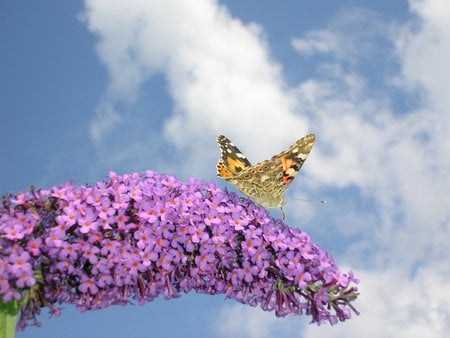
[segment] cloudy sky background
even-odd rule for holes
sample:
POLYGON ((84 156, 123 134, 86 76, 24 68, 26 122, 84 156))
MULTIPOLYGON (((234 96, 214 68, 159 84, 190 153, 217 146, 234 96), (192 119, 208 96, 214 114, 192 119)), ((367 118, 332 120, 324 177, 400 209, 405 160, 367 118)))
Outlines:
POLYGON ((0 156, 1 160, 0 193, 25 190, 30 184, 47 188, 75 178, 77 184, 92 183, 104 178, 111 169, 120 174, 153 169, 185 179, 191 176, 228 185, 215 177, 215 165, 219 152, 215 140, 217 134, 226 134, 254 163, 270 157, 309 132, 316 133, 316 146, 288 192, 286 224, 306 230, 315 242, 330 251, 344 272, 353 270, 360 279, 360 297, 355 305, 362 314, 334 327, 308 325, 309 318, 295 317, 280 319, 257 308, 245 307, 221 296, 187 295, 172 301, 157 300, 144 306, 115 307, 82 314, 67 305, 60 318, 49 318, 45 311, 41 314, 42 328, 29 328, 16 337, 231 337, 446 337, 450 329, 450 228, 449 192, 450 188, 450 3, 445 0, 376 1, 263 1, 213 0, 119 1, 107 0, 25 2, 9 0, 0 2, 0 72, 0 156), (325 206, 317 202, 322 199, 329 201, 325 206))

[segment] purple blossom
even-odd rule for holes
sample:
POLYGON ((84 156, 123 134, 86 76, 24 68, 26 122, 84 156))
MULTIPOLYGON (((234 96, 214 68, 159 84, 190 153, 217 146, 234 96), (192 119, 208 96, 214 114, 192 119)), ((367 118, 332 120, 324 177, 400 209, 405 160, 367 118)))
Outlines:
POLYGON ((254 265, 251 265, 249 261, 244 261, 242 265, 242 269, 239 269, 237 273, 239 278, 240 278, 246 281, 244 282, 251 283, 253 280, 253 276, 256 276, 258 273, 258 267, 254 265))
POLYGON ((93 278, 90 278, 84 275, 85 276, 82 276, 78 289, 81 293, 85 294, 89 293, 91 295, 95 295, 99 290, 93 278))
POLYGON ((358 296, 353 273, 342 274, 329 254, 312 242, 307 234, 270 217, 266 210, 249 200, 219 189, 212 183, 201 182, 192 178, 185 184, 173 177, 148 171, 143 174, 134 174, 121 176, 111 173, 108 179, 93 186, 73 187, 70 182, 46 191, 32 189, 28 192, 4 195, 0 207, 0 298, 4 303, 27 296, 21 310, 18 328, 23 328, 29 322, 37 324, 36 317, 41 307, 47 306, 55 316, 60 314, 57 304, 73 303, 82 311, 101 308, 114 304, 128 304, 132 298, 140 305, 162 295, 167 299, 179 297, 182 292, 221 293, 240 302, 274 312, 278 316, 306 314, 311 316, 313 322, 320 324, 326 321, 333 324, 350 318, 351 312, 358 313, 351 304, 358 296))
POLYGON ((35 283, 35 279, 32 277, 31 272, 32 271, 22 271, 18 277, 16 283, 16 285, 17 287, 22 289, 27 287, 28 288, 34 285, 35 283))

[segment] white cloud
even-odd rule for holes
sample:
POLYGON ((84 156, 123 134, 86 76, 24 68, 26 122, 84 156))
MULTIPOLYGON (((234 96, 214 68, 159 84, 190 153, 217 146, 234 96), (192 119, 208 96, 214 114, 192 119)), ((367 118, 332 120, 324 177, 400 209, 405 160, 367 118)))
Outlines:
POLYGON ((240 304, 224 305, 214 323, 216 329, 219 337, 233 337, 238 338, 242 337, 249 338, 267 338, 279 336, 280 337, 302 337, 297 328, 300 326, 301 320, 291 317, 277 318, 273 312, 265 312, 257 307, 251 307, 240 304))
POLYGON ((365 337, 369 338, 388 337, 430 338, 441 337, 446 337, 450 328, 450 314, 446 310, 450 305, 450 288, 443 287, 447 284, 446 277, 450 272, 448 264, 440 264, 440 266, 420 268, 413 274, 404 271, 400 268, 396 268, 380 270, 358 270, 354 272, 362 279, 359 288, 361 294, 355 305, 361 313, 358 317, 352 313, 352 319, 334 326, 324 325, 319 326, 307 324, 309 318, 296 318, 292 317, 276 318, 272 312, 264 312, 258 308, 252 308, 239 304, 227 305, 222 308, 214 324, 219 336, 228 337, 300 337, 306 338, 325 337, 365 337))
MULTIPOLYGON (((217 156, 218 152, 214 140, 217 133, 225 133, 243 148, 253 155, 255 160, 261 160, 272 155, 306 133, 309 128, 306 118, 295 115, 291 97, 285 93, 283 80, 280 74, 280 66, 270 59, 263 33, 255 24, 246 25, 231 16, 225 8, 210 0, 194 1, 127 1, 108 1, 90 0, 84 17, 89 27, 99 38, 97 50, 110 75, 111 81, 107 96, 112 106, 119 101, 132 101, 136 96, 140 87, 152 74, 161 73, 166 78, 168 89, 174 105, 172 112, 164 118, 163 136, 190 157, 185 160, 193 164, 198 157, 205 159, 205 154, 217 156)), ((105 115, 100 106, 99 117, 93 120, 94 139, 99 140, 98 135, 108 135, 108 129, 117 125, 105 123, 101 117, 105 115)), ((189 174, 205 175, 206 171, 202 165, 189 167, 189 174)), ((165 112, 151 112, 151 114, 160 114, 165 112)))
MULTIPOLYGON (((446 156, 449 136, 445 131, 450 126, 447 109, 436 109, 443 103, 438 98, 448 99, 436 94, 442 90, 439 82, 420 81, 422 91, 434 99, 418 110, 401 113, 393 111, 389 96, 380 97, 370 95, 369 86, 353 68, 339 64, 339 58, 335 65, 327 64, 327 68, 337 70, 329 73, 326 78, 316 78, 299 85, 296 90, 300 105, 306 110, 315 112, 311 122, 319 130, 318 146, 315 150, 314 161, 309 163, 312 168, 311 172, 317 181, 336 187, 356 186, 367 196, 374 196, 388 215, 399 213, 420 225, 431 218, 435 224, 442 222, 448 217, 445 206, 446 187, 449 180, 450 159, 446 156)), ((380 35, 389 29, 394 39, 402 39, 399 62, 407 68, 416 61, 410 59, 412 54, 423 63, 432 62, 423 59, 423 54, 410 52, 409 47, 416 51, 416 38, 421 41, 426 32, 408 31, 403 28, 397 29, 398 35, 394 35, 395 31, 393 27, 379 31, 380 35)), ((437 50, 436 54, 443 54, 450 44, 450 40, 446 40, 447 31, 443 30, 444 37, 440 38, 438 32, 434 31, 435 39, 429 41, 430 45, 421 45, 422 50, 437 50)), ((434 69, 442 68, 447 73, 446 61, 434 59, 434 54, 430 52, 434 69)), ((404 76, 403 81, 408 83, 417 82, 421 75, 416 72, 413 78, 404 76)), ((334 29, 333 34, 339 36, 340 32, 334 29)), ((345 50, 351 57, 352 50, 345 50)), ((424 27, 436 25, 424 23, 424 27)), ((307 33, 307 37, 315 34, 307 33)))
MULTIPOLYGON (((190 175, 206 175, 205 160, 219 153, 213 143, 215 134, 224 132, 256 161, 275 153, 311 129, 317 133, 317 142, 308 164, 308 180, 302 179, 302 187, 334 192, 336 204, 326 227, 339 227, 344 242, 342 260, 360 268, 361 296, 358 306, 361 316, 334 328, 307 328, 307 336, 369 336, 444 337, 449 328, 448 273, 450 211, 447 197, 450 185, 450 113, 450 70, 447 59, 450 54, 450 7, 445 0, 410 1, 415 17, 406 23, 389 23, 372 12, 355 9, 339 13, 329 27, 307 33, 292 42, 293 47, 303 55, 327 54, 326 62, 318 64, 316 76, 290 89, 281 77, 280 66, 270 57, 262 29, 255 25, 245 25, 214 1, 110 1, 90 0, 85 18, 89 28, 99 36, 98 52, 110 75, 111 83, 105 98, 110 115, 101 107, 93 125, 93 138, 98 142, 123 120, 114 108, 117 102, 131 102, 138 96, 144 82, 155 73, 164 74, 174 109, 163 118, 163 133, 153 136, 157 145, 161 136, 186 154, 190 175), (394 100, 405 100, 415 93, 425 99, 408 111, 396 111, 394 100), (350 188, 356 189, 361 203, 342 208, 343 191, 350 188), (370 74, 387 82, 376 92, 370 74), (400 66, 396 75, 387 70, 386 64, 400 66), (376 69, 371 73, 364 70, 366 64, 376 69), (103 116, 114 116, 113 122, 103 116)), ((256 309, 244 310, 239 306, 223 308, 220 327, 222 334, 231 335, 240 330, 243 336, 260 337, 278 325, 256 309)), ((286 211, 296 211, 291 202, 286 211)), ((303 218, 299 211, 292 219, 303 218)))
POLYGON ((301 54, 309 57, 317 55, 331 57, 343 63, 352 64, 356 62, 360 62, 367 58, 373 57, 381 51, 376 48, 375 40, 379 41, 383 34, 388 34, 390 29, 388 22, 375 12, 359 7, 345 7, 331 19, 326 28, 307 32, 301 37, 294 38, 291 43, 294 49, 301 54), (383 20, 383 25, 378 24, 383 20))
POLYGON ((413 275, 396 268, 383 270, 363 271, 356 272, 361 279, 360 289, 361 293, 359 300, 355 304, 362 314, 349 321, 332 327, 328 326, 308 326, 302 337, 308 338, 319 337, 349 337, 347 336, 374 338, 383 337, 394 337, 425 338, 446 337, 450 328, 450 316, 447 310, 450 304, 450 289, 441 287, 447 283, 445 275, 449 273, 448 264, 438 266, 443 269, 441 274, 433 267, 421 268, 413 275))
POLYGON ((338 41, 338 37, 329 31, 314 31, 307 34, 306 38, 297 38, 292 40, 292 45, 298 52, 308 56, 310 56, 317 53, 322 54, 327 53, 334 52, 338 49, 340 41, 338 41))
POLYGON ((250 308, 243 305, 236 304, 234 305, 228 305, 223 307, 215 323, 218 332, 221 336, 228 337, 232 336, 235 337, 245 337, 256 338, 271 337, 270 329, 274 321, 274 314, 266 313, 256 308, 250 308))
MULTIPOLYGON (((343 209, 337 219, 346 219, 351 227, 352 220, 346 217, 353 212, 358 223, 366 213, 369 226, 361 228, 362 241, 353 244, 348 252, 346 261, 368 269, 357 274, 362 279, 360 306, 362 316, 338 328, 326 329, 326 336, 338 337, 349 331, 355 336, 374 336, 443 337, 447 335, 450 317, 448 295, 450 284, 447 279, 450 235, 450 210, 448 206, 448 195, 450 184, 450 137, 448 133, 450 129, 449 98, 447 90, 450 86, 450 70, 447 59, 450 54, 450 5, 444 1, 411 1, 411 7, 416 17, 404 25, 397 24, 382 29, 379 33, 389 32, 389 37, 397 48, 392 55, 386 55, 387 59, 397 56, 400 69, 394 83, 403 91, 402 96, 421 95, 422 100, 413 110, 397 112, 391 102, 395 100, 388 91, 382 96, 369 93, 370 84, 364 81, 348 82, 348 78, 357 78, 362 75, 345 61, 343 55, 356 62, 369 59, 358 51, 355 56, 352 48, 339 47, 334 64, 329 60, 325 67, 334 71, 299 85, 297 91, 299 99, 309 110, 317 112, 310 123, 316 126, 322 142, 316 149, 314 161, 309 163, 316 187, 325 183, 337 188, 354 187, 361 191, 361 198, 372 202, 366 209, 359 206, 354 210, 343 209)), ((336 48, 336 42, 354 37, 332 27, 332 41, 324 29, 306 34, 293 42, 293 46, 302 53, 309 50, 330 52, 336 48)), ((325 334, 321 329, 309 328, 311 337, 325 334)))
POLYGON ((92 140, 96 143, 100 142, 105 137, 107 132, 111 130, 119 124, 123 120, 119 113, 115 111, 108 100, 104 100, 103 102, 99 104, 96 115, 90 127, 90 133, 92 140))
POLYGON ((448 18, 450 17, 450 4, 444 0, 412 0, 410 3, 412 11, 419 16, 419 20, 405 30, 404 35, 399 36, 396 42, 398 46, 400 55, 404 61, 403 73, 405 84, 417 84, 427 89, 427 93, 430 97, 428 103, 433 107, 442 111, 450 108, 450 99, 448 94, 448 90, 450 83, 450 67, 444 67, 448 62, 450 54, 450 35, 448 18))
MULTIPOLYGON (((450 98, 448 94, 448 88, 450 88, 450 67, 448 67, 448 60, 450 56, 450 32, 449 28, 450 4, 444 0, 430 0, 428 1, 410 1, 412 11, 418 15, 418 20, 406 28, 403 32, 395 41, 398 49, 399 55, 404 61, 399 85, 408 88, 419 88, 426 99, 428 112, 424 112, 424 119, 428 120, 431 126, 435 142, 432 149, 430 149, 432 155, 436 158, 450 152, 450 145, 448 134, 450 123, 450 98)), ((447 161, 446 166, 435 169, 449 173, 450 165, 447 161)))

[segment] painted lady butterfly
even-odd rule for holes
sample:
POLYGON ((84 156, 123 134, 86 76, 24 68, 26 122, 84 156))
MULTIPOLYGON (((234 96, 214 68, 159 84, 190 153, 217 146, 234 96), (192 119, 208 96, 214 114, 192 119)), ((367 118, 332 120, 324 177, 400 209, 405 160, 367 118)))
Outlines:
MULTIPOLYGON (((286 190, 302 166, 309 154, 313 146, 315 139, 315 134, 309 134, 296 142, 286 150, 268 160, 253 165, 227 137, 219 135, 217 139, 221 152, 221 156, 217 164, 217 176, 227 180, 230 183, 237 187, 241 192, 249 197, 257 203, 265 207, 270 208, 282 207, 285 202, 283 195, 286 190)), ((282 209, 282 218, 285 217, 282 209)))

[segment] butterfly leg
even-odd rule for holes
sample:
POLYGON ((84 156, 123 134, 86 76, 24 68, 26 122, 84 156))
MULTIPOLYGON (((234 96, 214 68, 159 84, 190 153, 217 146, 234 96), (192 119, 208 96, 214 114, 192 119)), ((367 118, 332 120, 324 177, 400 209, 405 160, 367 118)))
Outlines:
POLYGON ((283 220, 284 222, 285 216, 285 212, 284 214, 283 206, 280 206, 280 210, 281 214, 280 216, 281 220, 283 220))

